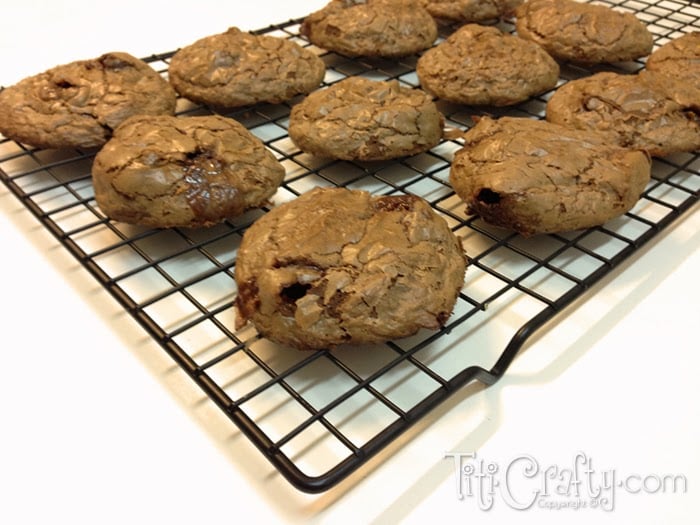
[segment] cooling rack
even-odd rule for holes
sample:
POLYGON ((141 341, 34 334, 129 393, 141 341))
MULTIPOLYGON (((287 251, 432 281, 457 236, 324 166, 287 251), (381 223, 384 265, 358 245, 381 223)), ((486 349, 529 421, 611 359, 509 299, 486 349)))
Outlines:
MULTIPOLYGON (((290 107, 300 99, 283 104, 264 104, 224 113, 242 123, 264 142, 286 168, 286 177, 272 204, 279 204, 317 186, 343 186, 383 194, 411 193, 427 200, 461 238, 469 259, 465 282, 451 318, 443 329, 369 347, 302 352, 280 347, 259 336, 251 326, 235 331, 233 301, 237 290, 233 276, 238 246, 245 229, 267 210, 258 210, 208 229, 148 229, 109 221, 95 204, 90 173, 94 150, 37 150, 0 137, 0 176, 5 185, 148 333, 229 418, 292 485, 305 492, 322 492, 343 480, 448 397, 474 380, 489 386, 500 379, 528 337, 549 321, 697 202, 700 183, 700 154, 680 154, 654 160, 652 179, 637 205, 628 213, 600 227, 569 233, 526 238, 488 225, 469 215, 447 182, 452 155, 461 147, 459 140, 445 140, 427 153, 389 162, 361 163, 317 159, 298 150, 286 135, 290 107)), ((417 55, 400 60, 352 59, 310 46, 299 34, 300 20, 291 20, 255 32, 290 39, 315 51, 327 63, 326 86, 355 74, 378 80, 396 79, 408 86, 419 86, 415 71, 417 55)), ((634 0, 612 3, 617 9, 631 11, 648 25, 658 46, 689 31, 700 31, 700 7, 687 2, 634 0)), ((439 103, 448 126, 466 130, 475 115, 542 117, 551 91, 512 108, 477 108, 439 103)), ((590 69, 563 65, 559 84, 605 69, 632 73, 643 67, 642 61, 590 69)), ((173 51, 144 59, 165 76, 173 51)), ((179 99, 178 114, 208 114, 214 110, 179 99)), ((503 31, 513 31, 512 20, 496 22, 503 31)), ((441 39, 455 28, 442 26, 441 39)))

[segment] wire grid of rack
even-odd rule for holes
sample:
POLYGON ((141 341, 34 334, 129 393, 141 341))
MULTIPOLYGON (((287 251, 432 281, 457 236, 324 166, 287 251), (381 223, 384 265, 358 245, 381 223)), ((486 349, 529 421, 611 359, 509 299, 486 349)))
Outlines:
MULTIPOLYGON (((477 217, 465 215, 464 206, 448 184, 450 161, 460 142, 447 139, 427 153, 389 162, 361 163, 318 159, 299 151, 287 136, 288 115, 297 99, 285 104, 263 104, 225 113, 243 123, 271 149, 286 168, 286 179, 273 201, 277 205, 317 186, 340 186, 367 190, 375 194, 415 194, 427 200, 462 240, 469 259, 465 282, 451 318, 443 329, 379 345, 305 352, 282 348, 259 336, 251 326, 234 331, 235 312, 232 305, 237 289, 232 275, 242 234, 266 209, 256 210, 208 229, 148 229, 109 221, 95 204, 90 172, 94 151, 30 149, 7 139, 0 139, 0 176, 7 187, 144 328, 295 487, 306 492, 323 492, 348 476, 446 398, 473 380, 490 385, 500 378, 528 337, 697 202, 700 183, 700 155, 688 153, 654 160, 652 180, 637 205, 626 215, 590 230, 526 238, 485 224, 477 217)), ((400 60, 352 59, 312 47, 298 35, 300 20, 292 20, 256 32, 286 38, 315 50, 328 65, 324 86, 356 74, 379 80, 396 79, 408 86, 419 86, 415 72, 416 56, 400 60)), ((613 3, 618 9, 632 11, 649 26, 658 46, 689 31, 700 31, 700 7, 685 2, 636 0, 613 3)), ((472 108, 439 102, 449 127, 470 128, 473 115, 543 117, 549 92, 512 108, 472 108)), ((642 61, 592 69, 563 65, 560 83, 604 69, 632 73, 644 66, 642 61)), ((213 111, 180 99, 178 114, 205 114, 213 111)), ((145 58, 165 75, 171 52, 145 58)), ((512 20, 498 21, 501 30, 513 32, 512 20)), ((443 26, 441 39, 453 28, 443 26)))

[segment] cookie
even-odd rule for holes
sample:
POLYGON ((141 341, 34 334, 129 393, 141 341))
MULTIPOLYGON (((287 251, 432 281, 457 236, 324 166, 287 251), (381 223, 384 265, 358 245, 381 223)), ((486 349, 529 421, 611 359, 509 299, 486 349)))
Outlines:
POLYGON ((414 196, 373 196, 364 191, 339 188, 317 188, 273 209, 257 221, 245 232, 237 257, 235 276, 238 292, 235 302, 238 328, 250 321, 262 335, 274 341, 300 349, 321 349, 343 344, 375 343, 408 336, 423 328, 438 329, 448 320, 464 280, 466 261, 460 242, 443 219, 423 200, 414 196))
POLYGON ((628 75, 609 72, 603 72, 568 82, 556 90, 546 105, 546 117, 548 121, 577 129, 594 130, 605 134, 608 140, 620 146, 646 150, 651 156, 665 156, 676 152, 700 150, 700 116, 688 106, 683 106, 669 96, 666 87, 653 76, 628 75))
POLYGON ((318 47, 352 57, 360 56, 393 58, 414 54, 430 47, 437 38, 437 25, 434 19, 420 4, 418 0, 333 0, 323 8, 309 15, 304 20, 300 29, 301 34, 318 47))
POLYGON ((176 94, 166 81, 146 63, 126 53, 112 52, 94 59, 77 61, 54 67, 44 72, 24 79, 0 92, 0 134, 17 141, 40 148, 99 147, 111 137, 114 129, 127 118, 135 114, 170 115, 175 114, 176 94))
POLYGON ((319 156, 338 159, 371 161, 390 159, 419 153, 430 149, 441 140, 443 129, 443 118, 432 98, 422 90, 401 86, 398 81, 376 81, 360 77, 349 77, 325 89, 318 90, 293 107, 289 119, 289 136, 301 150, 319 156))
POLYGON ((299 94, 306 94, 319 86, 325 76, 325 63, 311 51, 288 39, 265 35, 254 35, 232 27, 223 33, 203 38, 177 51, 171 60, 169 67, 170 82, 178 93, 195 102, 220 107, 230 108, 256 104, 261 102, 278 103, 288 100, 299 94))
POLYGON ((682 105, 700 109, 700 31, 694 31, 669 42, 662 46, 651 54, 646 61, 646 69, 640 72, 640 76, 655 75, 659 77, 659 82, 666 90, 670 97, 682 105))
POLYGON ((525 118, 505 117, 495 120, 484 116, 464 136, 465 146, 455 154, 450 173, 450 182, 471 213, 478 215, 488 223, 516 231, 525 236, 582 229, 600 225, 626 212, 634 206, 650 179, 651 161, 645 153, 610 145, 604 136, 591 131, 574 130, 544 121, 525 118))
POLYGON ((441 43, 424 53, 418 61, 416 71, 422 88, 442 99, 461 104, 505 106, 515 104, 555 87, 559 78, 559 67, 556 61, 537 44, 500 31, 497 27, 468 24, 463 26, 441 43))
POLYGON ((209 226, 239 215, 249 209, 261 206, 275 193, 284 176, 284 168, 256 137, 235 120, 219 116, 198 116, 182 117, 160 116, 137 116, 129 119, 115 130, 114 136, 97 154, 93 164, 92 175, 96 202, 104 214, 114 220, 154 227, 196 227, 209 226))
POLYGON ((457 22, 470 23, 483 22, 500 18, 508 15, 514 12, 515 8, 521 4, 524 0, 422 0, 425 7, 432 16, 443 19, 457 22))
POLYGON ((578 2, 574 0, 529 0, 516 9, 516 29, 519 36, 537 43, 556 59, 586 64, 607 63, 632 60, 649 55, 653 46, 653 36, 643 23, 632 14, 614 10, 608 6, 578 2))

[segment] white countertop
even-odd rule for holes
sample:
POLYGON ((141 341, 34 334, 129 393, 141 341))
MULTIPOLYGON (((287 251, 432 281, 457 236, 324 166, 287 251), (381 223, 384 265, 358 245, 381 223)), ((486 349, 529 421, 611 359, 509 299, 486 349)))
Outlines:
MULTIPOLYGON (((502 381, 485 390, 457 394, 355 476, 322 495, 307 495, 292 489, 179 370, 166 355, 6 189, 0 185, 0 238, 2 242, 2 378, 0 385, 0 517, 1 523, 236 523, 244 512, 268 523, 425 523, 439 515, 473 523, 509 517, 532 523, 697 523, 700 516, 700 360, 698 349, 700 242, 700 213, 697 206, 580 301, 547 332, 529 343, 502 381), (517 510, 547 478, 542 471, 556 467, 564 477, 550 480, 551 494, 541 503, 572 502, 572 491, 561 486, 576 461, 587 460, 594 479, 615 475, 612 510, 533 507, 517 510), (459 498, 453 459, 445 453, 471 453, 518 478, 508 494, 496 492, 491 510, 482 509, 474 497, 459 498), (531 479, 513 469, 524 464, 526 454, 541 468, 531 479), (657 485, 667 475, 688 483, 665 492, 657 485)), ((306 14, 326 1, 188 2, 124 2, 106 4, 85 1, 4 3, 0 36, 0 86, 55 65, 121 48, 139 57, 170 50, 233 25, 250 30, 306 14)))

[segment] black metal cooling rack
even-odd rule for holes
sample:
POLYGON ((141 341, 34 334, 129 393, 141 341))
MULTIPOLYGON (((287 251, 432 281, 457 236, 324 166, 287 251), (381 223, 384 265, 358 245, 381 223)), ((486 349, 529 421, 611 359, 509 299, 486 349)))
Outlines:
MULTIPOLYGON (((237 249, 245 229, 266 210, 253 211, 212 228, 153 230, 108 221, 95 204, 90 175, 94 151, 30 149, 7 139, 0 139, 0 175, 5 185, 145 329, 293 485, 306 492, 323 492, 349 475, 454 392, 475 380, 489 385, 500 379, 528 337, 697 202, 700 183, 700 154, 678 154, 654 161, 652 180, 635 209, 601 227, 559 235, 538 236, 528 239, 487 225, 478 218, 464 215, 464 207, 447 182, 451 157, 461 144, 448 139, 427 153, 392 162, 360 163, 321 160, 300 152, 288 138, 286 129, 291 103, 257 106, 226 113, 243 123, 273 151, 286 168, 287 176, 274 201, 279 204, 321 184, 359 188, 378 194, 411 193, 425 198, 450 224, 462 241, 470 259, 465 284, 449 323, 440 332, 423 331, 412 337, 366 348, 343 348, 314 352, 300 352, 275 346, 248 327, 235 331, 232 304, 236 289, 233 277, 237 249)), ((684 33, 700 30, 700 7, 681 1, 632 0, 613 3, 618 9, 632 11, 650 27, 658 46, 684 33)), ((351 59, 312 47, 327 63, 326 85, 355 74, 417 86, 414 56, 403 60, 351 59)), ((468 128, 474 114, 511 115, 542 118, 549 92, 518 106, 499 110, 440 104, 449 127, 468 128)), ((257 31, 307 44, 298 34, 299 19, 257 31)), ((564 66, 560 83, 589 74, 594 70, 564 66)), ((173 52, 147 57, 153 67, 165 73, 173 52)), ((210 109, 179 100, 179 114, 211 113, 210 109)), ((644 66, 641 61, 607 68, 633 72, 644 66)), ((501 30, 513 31, 512 22, 500 21, 501 30)))

